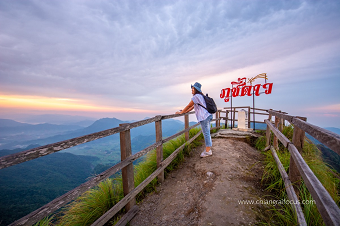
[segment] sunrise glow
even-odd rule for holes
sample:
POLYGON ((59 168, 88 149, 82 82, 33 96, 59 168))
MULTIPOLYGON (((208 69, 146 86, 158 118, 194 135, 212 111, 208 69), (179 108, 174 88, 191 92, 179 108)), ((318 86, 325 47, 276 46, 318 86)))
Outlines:
POLYGON ((142 109, 122 108, 96 105, 91 103, 87 103, 86 101, 82 100, 66 98, 45 97, 41 96, 34 96, 12 95, 0 95, 0 108, 15 109, 43 110, 56 110, 79 111, 107 112, 152 112, 142 109))
POLYGON ((340 111, 340 104, 334 104, 332 105, 328 105, 324 106, 314 107, 309 108, 310 110, 318 112, 335 112, 339 113, 340 111))

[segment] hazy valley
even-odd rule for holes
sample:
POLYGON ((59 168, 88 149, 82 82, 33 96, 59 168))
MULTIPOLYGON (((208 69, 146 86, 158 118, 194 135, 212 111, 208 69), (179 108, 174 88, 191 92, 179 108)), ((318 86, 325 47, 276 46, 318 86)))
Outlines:
MULTIPOLYGON (((0 170, 0 212, 5 214, 1 214, 0 225, 6 225, 38 208, 61 195, 83 183, 89 178, 105 170, 120 161, 120 151, 119 134, 116 134, 68 149, 37 159, 4 169, 0 170)), ((93 133, 119 126, 119 124, 129 122, 113 118, 103 118, 90 123, 92 121, 86 121, 72 122, 68 125, 64 124, 60 125, 48 123, 36 124, 22 123, 6 119, 0 119, 0 156, 3 156, 23 151, 36 147, 93 133), (91 124, 87 126, 83 126, 87 123, 91 124)), ((155 142, 155 124, 151 123, 131 130, 131 142, 133 154, 155 142)), ((162 122, 163 137, 170 136, 184 128, 184 123, 177 120, 169 119, 162 122)))
MULTIPOLYGON (((72 148, 21 164, 0 170, 0 213, 1 211, 0 225, 6 225, 38 208, 61 195, 83 183, 91 177, 105 170, 120 161, 120 153, 119 134, 115 134, 104 138, 80 145, 72 148)), ((45 120, 49 119, 49 121, 41 121, 40 125, 38 118, 32 121, 39 124, 21 123, 13 120, 4 119, 0 119, 0 156, 3 156, 30 149, 39 146, 57 142, 85 135, 116 127, 123 123, 128 123, 128 121, 124 121, 114 118, 104 118, 97 120, 90 120, 86 119, 77 121, 76 118, 69 118, 68 124, 59 120, 60 125, 51 123, 59 121, 52 117, 45 116, 45 120)), ((131 130, 131 138, 132 152, 135 153, 154 143, 155 141, 155 124, 151 123, 131 130)), ((325 160, 330 164, 339 172, 340 170, 340 157, 307 135, 313 142, 317 144, 325 160)), ((184 123, 177 120, 169 119, 162 122, 163 137, 167 137, 183 129, 184 123)), ((334 128, 325 128, 332 131, 340 135, 340 129, 334 128)), ((263 125, 256 125, 256 128, 264 128, 263 125)))

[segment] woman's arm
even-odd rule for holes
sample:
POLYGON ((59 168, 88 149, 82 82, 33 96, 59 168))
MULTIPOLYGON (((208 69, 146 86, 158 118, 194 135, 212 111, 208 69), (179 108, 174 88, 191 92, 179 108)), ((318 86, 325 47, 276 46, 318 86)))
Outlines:
POLYGON ((193 110, 194 109, 194 105, 193 104, 190 108, 190 110, 189 108, 187 112, 189 112, 193 110))
POLYGON ((178 114, 183 114, 191 111, 194 107, 194 102, 191 100, 189 103, 184 109, 177 112, 175 113, 178 114))

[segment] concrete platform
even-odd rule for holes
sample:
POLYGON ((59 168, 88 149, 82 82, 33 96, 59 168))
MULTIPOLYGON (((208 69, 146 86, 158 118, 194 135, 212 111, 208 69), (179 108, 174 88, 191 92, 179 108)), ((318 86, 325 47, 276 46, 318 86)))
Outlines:
POLYGON ((251 137, 257 137, 255 138, 262 136, 256 133, 251 130, 252 131, 246 131, 231 129, 222 129, 217 132, 218 133, 211 134, 212 138, 246 138, 250 136, 251 137))

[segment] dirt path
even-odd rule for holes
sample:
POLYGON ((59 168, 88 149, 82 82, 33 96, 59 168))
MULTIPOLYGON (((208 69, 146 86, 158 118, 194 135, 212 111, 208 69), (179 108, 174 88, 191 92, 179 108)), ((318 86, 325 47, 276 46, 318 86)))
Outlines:
POLYGON ((140 209, 138 213, 130 223, 131 226, 156 225, 208 225, 254 225, 257 221, 257 216, 263 208, 259 205, 251 205, 239 204, 238 200, 258 200, 265 195, 261 190, 260 183, 263 167, 260 162, 262 157, 259 152, 248 144, 239 140, 222 138, 213 138, 213 156, 200 159, 199 154, 203 151, 204 145, 193 150, 191 157, 187 158, 180 168, 170 173, 162 185, 157 187, 156 193, 149 194, 139 206, 140 209))

